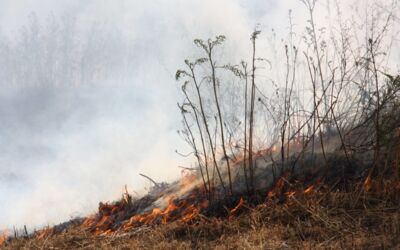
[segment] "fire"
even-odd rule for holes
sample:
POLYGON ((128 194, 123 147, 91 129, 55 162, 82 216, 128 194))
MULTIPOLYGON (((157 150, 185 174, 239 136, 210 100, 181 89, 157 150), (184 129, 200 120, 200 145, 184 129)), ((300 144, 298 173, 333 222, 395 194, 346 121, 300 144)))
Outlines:
POLYGON ((108 235, 112 233, 112 228, 116 221, 118 221, 126 215, 126 213, 129 209, 129 203, 126 202, 126 199, 121 199, 123 200, 114 204, 102 203, 100 201, 99 207, 99 211, 97 215, 93 216, 87 218, 82 222, 81 227, 90 229, 95 235, 101 235, 103 234, 108 235))
POLYGON ((85 227, 89 227, 95 224, 96 222, 95 218, 92 216, 93 217, 88 217, 83 221, 82 226, 85 227))
POLYGON ((150 225, 155 223, 159 223, 166 224, 173 221, 179 220, 184 222, 188 222, 200 214, 203 209, 207 208, 209 204, 207 200, 204 200, 196 204, 192 204, 185 200, 178 201, 178 200, 174 198, 170 198, 168 205, 165 209, 153 208, 151 212, 133 216, 122 226, 123 230, 128 230, 135 227, 142 225, 150 225))
POLYGON ((372 182, 371 177, 369 174, 364 182, 363 187, 364 185, 364 190, 367 192, 371 190, 372 186, 372 182))
MULTIPOLYGON (((121 201, 112 204, 104 203, 100 203, 97 214, 87 218, 81 223, 80 227, 87 229, 96 235, 110 235, 114 233, 123 232, 145 225, 166 224, 175 221, 190 222, 195 218, 209 206, 209 201, 205 198, 203 190, 197 187, 198 179, 195 175, 189 173, 184 175, 179 183, 179 191, 173 194, 161 192, 158 201, 167 201, 166 206, 158 206, 145 210, 146 206, 143 207, 144 211, 140 212, 142 210, 131 203, 132 199, 125 188, 125 193, 121 201), (182 194, 183 190, 186 191, 182 194)), ((158 204, 153 202, 152 204, 158 204)))
MULTIPOLYGON (((304 194, 308 194, 310 193, 314 190, 315 186, 313 185, 310 186, 301 192, 304 194)), ((293 191, 289 191, 284 194, 289 198, 290 198, 297 194, 299 192, 293 191)))
POLYGON ((317 180, 315 184, 311 185, 304 189, 295 189, 287 180, 288 176, 287 172, 277 181, 273 187, 267 194, 268 198, 271 199, 275 197, 280 197, 284 194, 287 198, 291 198, 297 194, 309 194, 313 192, 316 186, 321 181, 317 180))
POLYGON ((287 182, 286 179, 288 175, 289 174, 284 174, 276 183, 272 190, 271 189, 268 193, 268 197, 271 198, 272 198, 278 195, 278 196, 282 194, 283 190, 284 187, 287 182))
POLYGON ((296 193, 295 191, 290 191, 285 193, 288 198, 289 196, 289 198, 294 196, 296 193))
POLYGON ((8 231, 3 231, 5 232, 1 232, 0 235, 0 247, 6 242, 10 235, 10 232, 8 231))
POLYGON ((241 197, 239 202, 234 208, 230 210, 230 214, 233 214, 240 208, 245 204, 245 200, 241 197))
POLYGON ((189 222, 190 221, 200 213, 200 209, 196 207, 193 205, 189 205, 188 209, 186 210, 186 214, 185 214, 182 216, 181 221, 185 222, 189 222))
POLYGON ((310 186, 302 192, 304 193, 305 194, 311 193, 314 189, 314 185, 312 185, 310 186))

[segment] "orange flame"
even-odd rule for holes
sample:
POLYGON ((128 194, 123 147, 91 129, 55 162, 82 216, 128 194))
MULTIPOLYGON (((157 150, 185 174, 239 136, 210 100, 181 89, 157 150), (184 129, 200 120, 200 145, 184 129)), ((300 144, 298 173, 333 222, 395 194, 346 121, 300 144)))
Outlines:
POLYGON ((292 197, 297 193, 294 191, 290 191, 285 193, 287 197, 291 198, 292 197))
POLYGON ((314 189, 314 185, 312 185, 310 186, 302 192, 305 194, 307 194, 313 191, 314 189))
POLYGON ((364 182, 364 186, 363 184, 364 188, 364 190, 367 192, 371 190, 372 186, 372 182, 371 177, 369 174, 364 182))
POLYGON ((281 195, 285 186, 286 182, 287 182, 286 179, 288 175, 289 174, 284 174, 276 183, 272 190, 271 189, 268 193, 268 197, 271 198, 272 198, 278 195, 281 195))
POLYGON ((4 243, 5 245, 5 243, 9 237, 10 236, 10 232, 9 231, 5 231, 1 233, 0 234, 0 248, 4 243))
POLYGON ((230 210, 230 214, 234 214, 238 209, 242 207, 245 203, 244 199, 241 197, 239 202, 234 208, 230 210))
POLYGON ((153 208, 152 211, 141 215, 135 215, 130 218, 122 227, 124 230, 128 230, 142 224, 150 225, 159 222, 165 224, 172 221, 179 220, 185 222, 189 222, 198 215, 199 215, 202 209, 207 208, 209 204, 207 200, 204 200, 198 204, 190 204, 187 200, 177 201, 173 198, 171 198, 167 207, 163 210, 159 208, 153 208))
POLYGON ((190 221, 200 213, 200 210, 196 207, 194 205, 190 205, 186 211, 186 214, 182 216, 181 221, 186 222, 190 221))

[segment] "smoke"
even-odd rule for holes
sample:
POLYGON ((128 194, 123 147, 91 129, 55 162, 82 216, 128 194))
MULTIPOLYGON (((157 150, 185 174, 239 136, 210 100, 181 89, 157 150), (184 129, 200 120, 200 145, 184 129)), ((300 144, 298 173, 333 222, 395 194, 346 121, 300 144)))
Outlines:
POLYGON ((150 172, 155 169, 166 178, 178 173, 174 168, 178 160, 173 153, 173 148, 167 142, 174 139, 173 123, 164 108, 159 106, 157 100, 161 97, 154 93, 152 97, 145 94, 147 90, 136 87, 116 85, 99 85, 94 86, 66 87, 51 87, 47 86, 21 89, 17 87, 8 89, 6 97, 2 96, 2 105, 0 112, 3 122, 1 126, 1 184, 0 193, 2 208, 2 223, 7 226, 15 224, 39 224, 56 221, 74 212, 86 211, 99 201, 117 198, 125 184, 132 188, 139 189, 144 183, 136 177, 138 171, 150 172), (160 155, 164 161, 150 165, 146 164, 147 159, 152 158, 160 159, 160 155))
POLYGON ((130 191, 142 189, 147 182, 137 174, 142 172, 159 181, 168 181, 179 176, 178 165, 190 164, 192 160, 183 158, 174 153, 175 149, 185 153, 189 150, 176 133, 180 126, 180 115, 176 107, 179 96, 180 87, 174 80, 175 70, 181 67, 184 59, 196 56, 198 52, 192 42, 194 38, 206 38, 221 34, 227 35, 228 40, 222 52, 224 60, 235 63, 250 56, 250 34, 259 22, 265 30, 275 27, 280 39, 285 37, 288 31, 287 12, 291 7, 298 23, 305 21, 305 10, 300 9, 298 1, 194 0, 150 1, 128 0, 115 1, 97 0, 54 1, 50 0, 29 1, 19 0, 2 0, 0 4, 0 67, 0 120, 0 228, 20 227, 24 225, 35 227, 56 223, 78 215, 84 215, 95 210, 99 201, 115 200, 121 194, 123 186, 127 184, 130 191), (72 49, 66 52, 65 46, 53 48, 55 60, 50 52, 52 33, 39 33, 53 29, 57 34, 58 44, 65 44, 67 38, 71 40, 72 49), (32 12, 39 25, 36 48, 32 39, 25 40, 33 23, 32 12), (51 16, 58 20, 52 27, 51 16))
POLYGON ((232 41, 229 46, 245 51, 246 47, 233 41, 247 40, 251 30, 244 8, 231 1, 168 1, 121 1, 116 2, 102 1, 0 1, 1 40, 2 50, 12 55, 2 61, 3 68, 0 95, 0 205, 0 228, 21 227, 26 224, 30 228, 61 222, 75 216, 87 214, 95 210, 99 201, 112 201, 120 196, 124 185, 127 184, 130 191, 143 189, 147 182, 137 174, 142 172, 159 181, 169 181, 179 176, 180 172, 178 165, 190 164, 190 160, 181 157, 174 153, 175 149, 185 153, 188 149, 176 133, 181 125, 176 103, 179 99, 179 85, 172 79, 176 69, 181 66, 184 58, 193 54, 192 40, 196 37, 205 38, 219 34, 229 34, 232 41), (50 34, 51 27, 59 31, 59 36, 74 40, 75 49, 65 58, 62 48, 53 49, 57 58, 46 65, 50 38, 58 39, 50 34), (24 34, 34 35, 33 26, 38 27, 37 46, 32 39, 24 43, 24 34), (88 42, 96 25, 100 27, 92 44, 88 42), (65 28, 66 20, 72 20, 74 32, 65 28), (94 51, 92 57, 84 57, 85 51, 94 51), (52 27, 51 16, 57 21, 52 27), (94 64, 101 69, 93 67, 93 75, 90 67, 94 64), (64 72, 66 67, 70 69, 69 73, 64 72), (68 66, 56 68, 58 64, 68 66), (122 53, 119 45, 124 45, 122 53))

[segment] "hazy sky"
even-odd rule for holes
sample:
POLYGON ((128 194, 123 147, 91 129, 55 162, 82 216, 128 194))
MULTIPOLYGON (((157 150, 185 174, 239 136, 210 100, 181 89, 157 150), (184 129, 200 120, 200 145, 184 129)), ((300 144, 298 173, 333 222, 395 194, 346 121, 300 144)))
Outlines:
POLYGON ((95 210, 99 201, 115 200, 119 197, 125 184, 132 190, 142 189, 147 182, 137 174, 142 172, 160 181, 169 181, 181 174, 178 165, 190 164, 186 160, 174 153, 175 148, 185 153, 186 149, 176 131, 180 128, 179 113, 176 107, 179 87, 173 78, 176 69, 182 65, 185 58, 193 54, 192 40, 197 37, 207 37, 219 34, 227 34, 232 42, 230 46, 244 51, 248 48, 232 41, 247 41, 255 21, 247 17, 251 13, 259 12, 259 7, 251 6, 248 10, 244 6, 248 3, 228 1, 69 1, 36 0, 32 1, 0 0, 0 33, 11 39, 18 36, 22 26, 27 24, 29 14, 35 12, 40 22, 44 24, 50 13, 56 16, 69 15, 76 17, 79 29, 85 30, 95 21, 113 26, 123 32, 136 46, 135 57, 140 58, 140 64, 130 70, 135 73, 128 83, 122 84, 118 82, 99 83, 94 86, 73 86, 55 87, 47 86, 25 87, 4 85, 0 91, 0 203, 0 228, 25 225, 29 227, 60 222, 73 216, 86 214, 95 210))
MULTIPOLYGON (((189 164, 186 160, 175 154, 173 150, 187 150, 176 132, 181 126, 176 103, 179 99, 179 86, 174 80, 173 76, 177 68, 182 67, 184 59, 195 55, 197 51, 192 43, 194 37, 206 38, 224 33, 228 38, 223 54, 228 60, 237 61, 249 55, 249 34, 259 22, 264 30, 275 28, 282 37, 288 29, 288 10, 292 9, 296 22, 305 21, 305 12, 298 0, 156 0, 149 1, 125 0, 114 1, 94 0, 0 0, 0 33, 11 40, 19 34, 21 26, 26 24, 30 13, 35 12, 42 23, 51 13, 56 16, 69 15, 76 17, 79 29, 84 30, 96 21, 118 29, 130 40, 137 49, 133 55, 141 60, 131 69, 130 80, 123 84, 117 81, 100 82, 95 85, 54 87, 48 86, 26 87, 5 85, 0 88, 0 228, 26 225, 31 227, 59 222, 68 218, 94 211, 99 201, 113 200, 119 197, 125 184, 132 190, 139 190, 147 183, 137 175, 142 171, 159 181, 170 180, 179 175, 178 165, 189 164)), ((326 12, 320 11, 317 16, 322 20, 326 12)))

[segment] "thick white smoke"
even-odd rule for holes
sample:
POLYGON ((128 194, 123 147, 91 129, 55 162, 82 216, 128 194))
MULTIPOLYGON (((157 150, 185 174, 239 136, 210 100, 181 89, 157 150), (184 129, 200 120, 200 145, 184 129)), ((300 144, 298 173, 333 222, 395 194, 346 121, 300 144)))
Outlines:
MULTIPOLYGON (((60 86, 55 86, 53 81, 46 79, 32 84, 33 79, 26 79, 18 73, 21 67, 16 66, 3 74, 7 77, 14 73, 21 82, 1 82, 0 99, 0 205, 0 228, 22 227, 25 223, 29 228, 60 222, 76 215, 84 215, 95 210, 99 201, 113 200, 119 197, 126 183, 130 191, 142 189, 146 182, 137 174, 142 172, 160 181, 167 181, 180 175, 179 165, 189 164, 187 160, 174 153, 175 149, 185 153, 187 149, 175 131, 181 127, 176 103, 179 99, 179 87, 173 77, 175 71, 182 63, 184 58, 193 54, 192 40, 196 37, 207 37, 222 33, 229 34, 232 41, 231 46, 240 49, 247 49, 234 41, 246 40, 251 30, 244 8, 231 1, 151 1, 40 1, 0 1, 1 39, 17 49, 12 48, 18 56, 18 49, 24 48, 19 40, 24 27, 30 27, 34 11, 41 30, 46 30, 49 24, 49 16, 53 15, 56 20, 66 20, 65 15, 73 18, 79 37, 89 38, 94 23, 105 29, 98 32, 100 38, 110 40, 109 46, 99 53, 109 55, 104 61, 102 72, 106 72, 107 79, 96 78, 89 84, 74 84, 64 83, 60 86), (116 54, 122 49, 114 46, 121 41, 113 41, 112 32, 126 40, 128 56, 116 54), (125 70, 118 70, 118 62, 125 70)), ((28 68, 38 68, 34 59, 30 62, 19 59, 28 68)), ((92 45, 101 46, 101 41, 94 40, 92 45)), ((39 47, 51 37, 40 40, 39 47)), ((78 54, 69 60, 77 60, 78 54)), ((51 79, 63 82, 55 76, 51 79)), ((37 75, 48 75, 38 71, 37 75)), ((53 72, 64 72, 60 69, 53 72)))
MULTIPOLYGON (((77 66, 90 68, 93 63, 101 61, 101 74, 90 72, 91 84, 85 84, 85 78, 71 77, 81 84, 63 84, 55 87, 51 79, 62 82, 57 73, 43 81, 39 78, 33 87, 26 78, 23 83, 0 81, 0 228, 20 227, 24 225, 35 227, 60 222, 76 215, 83 215, 95 210, 99 201, 113 200, 121 194, 123 186, 127 184, 130 190, 140 190, 146 183, 137 173, 143 172, 160 181, 167 181, 179 176, 178 165, 190 164, 190 160, 182 158, 174 153, 176 148, 184 153, 188 150, 176 133, 181 125, 176 103, 179 99, 179 86, 174 80, 175 70, 183 65, 183 59, 197 55, 197 50, 192 42, 194 38, 206 38, 221 34, 227 35, 228 40, 222 52, 224 60, 236 62, 249 56, 250 48, 250 34, 258 23, 267 31, 274 27, 278 34, 278 39, 285 38, 288 31, 288 10, 293 9, 294 23, 303 23, 295 28, 303 30, 306 12, 299 1, 289 0, 248 1, 244 0, 177 0, 163 1, 123 0, 119 1, 67 0, 62 1, 44 0, 1 0, 0 5, 0 45, 21 46, 20 40, 23 26, 29 26, 31 13, 34 12, 41 27, 45 30, 52 14, 57 20, 74 20, 77 32, 81 37, 90 38, 94 28, 101 27, 92 43, 97 47, 94 53, 105 56, 78 63, 74 61, 83 56, 79 49, 70 59, 75 71, 77 66)), ((329 23, 324 19, 328 12, 320 11, 318 17, 322 26, 329 23)), ((25 67, 36 67, 37 62, 28 55, 25 67)), ((4 77, 14 74, 19 65, 11 65, 15 67, 9 71, 0 70, 4 77)), ((325 1, 321 1, 320 9, 326 9, 325 1)), ((260 45, 264 50, 268 43, 264 40, 260 45)), ((88 47, 88 42, 76 40, 88 47)), ((54 72, 63 72, 62 66, 54 72)), ((45 70, 49 65, 40 68, 45 70)), ((48 41, 49 37, 40 41, 48 41)))

